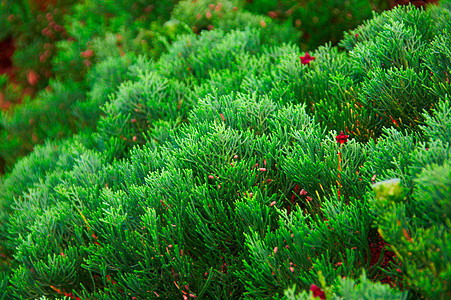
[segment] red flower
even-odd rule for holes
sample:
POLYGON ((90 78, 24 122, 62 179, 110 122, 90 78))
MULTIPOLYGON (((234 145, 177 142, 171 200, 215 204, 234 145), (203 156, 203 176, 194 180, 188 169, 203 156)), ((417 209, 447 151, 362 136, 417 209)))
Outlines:
POLYGON ((312 284, 310 288, 310 289, 313 293, 314 298, 315 297, 318 297, 323 300, 326 298, 325 295, 324 291, 321 290, 320 287, 319 287, 314 284, 312 284))
POLYGON ((27 79, 28 83, 32 86, 35 86, 40 79, 40 77, 38 73, 33 70, 29 70, 27 74, 27 79))
POLYGON ((300 56, 301 62, 301 63, 305 65, 305 64, 309 64, 311 61, 315 60, 315 57, 309 55, 307 51, 304 56, 300 56))
POLYGON ((84 58, 88 58, 92 57, 94 53, 92 49, 89 49, 80 53, 80 56, 84 58))
POLYGON ((341 144, 346 143, 349 136, 350 135, 345 135, 342 130, 340 134, 336 136, 337 142, 341 144))

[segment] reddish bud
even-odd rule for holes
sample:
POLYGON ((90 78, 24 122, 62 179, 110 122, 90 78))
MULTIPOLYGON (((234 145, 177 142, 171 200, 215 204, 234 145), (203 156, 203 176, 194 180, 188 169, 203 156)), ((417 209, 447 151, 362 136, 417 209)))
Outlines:
POLYGON ((64 31, 64 27, 58 24, 57 24, 53 27, 55 31, 60 32, 64 31))
POLYGON ((27 74, 27 79, 28 83, 32 86, 35 86, 40 79, 40 75, 33 70, 29 70, 27 74))
POLYGON ((396 120, 393 119, 391 115, 389 116, 393 123, 394 124, 397 126, 399 125, 397 123, 396 120))
POLYGON ((413 241, 411 237, 409 235, 406 229, 404 227, 403 229, 403 233, 405 237, 407 240, 408 241, 412 243, 413 243, 413 241))
POLYGON ((84 58, 91 58, 89 57, 93 56, 93 50, 91 49, 87 49, 87 50, 80 53, 80 56, 84 58))
POLYGON ((277 18, 278 16, 276 12, 272 11, 270 11, 269 13, 268 11, 268 16, 273 19, 277 18))

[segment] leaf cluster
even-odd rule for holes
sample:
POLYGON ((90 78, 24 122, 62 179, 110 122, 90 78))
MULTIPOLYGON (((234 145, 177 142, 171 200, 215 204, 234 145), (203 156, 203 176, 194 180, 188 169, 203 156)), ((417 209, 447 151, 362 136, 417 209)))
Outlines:
MULTIPOLYGON (((103 32, 104 37, 91 40, 94 65, 83 82, 52 80, 53 92, 42 92, 43 105, 68 105, 70 114, 49 114, 44 108, 38 125, 31 128, 40 134, 59 135, 43 125, 57 119, 66 138, 38 145, 30 155, 20 159, 0 183, 0 248, 1 256, 0 291, 7 299, 73 297, 100 299, 190 298, 298 299, 313 298, 312 283, 329 298, 371 299, 381 297, 405 300, 407 295, 443 299, 449 295, 449 226, 451 113, 448 82, 442 77, 448 70, 446 41, 448 25, 443 21, 449 10, 449 0, 442 5, 429 11, 400 8, 378 15, 357 29, 361 41, 349 36, 342 41, 345 51, 327 44, 310 53, 316 59, 305 64, 298 56, 307 56, 292 44, 279 44, 263 39, 261 25, 232 30, 220 29, 180 35, 159 59, 118 50, 119 35, 103 32), (339 144, 337 134, 348 127, 351 137, 339 144), (64 130, 73 130, 71 126, 82 129, 74 136, 64 130), (80 102, 69 91, 80 90, 80 102), (433 51, 435 59, 422 58, 433 51), (415 26, 414 17, 422 27, 415 26)), ((88 40, 95 34, 95 23, 105 21, 86 19, 88 40)), ((126 16, 111 19, 111 28, 118 28, 116 22, 127 22, 126 16)), ((94 1, 80 4, 88 10, 94 1)), ((26 104, 20 114, 27 116, 26 104)))

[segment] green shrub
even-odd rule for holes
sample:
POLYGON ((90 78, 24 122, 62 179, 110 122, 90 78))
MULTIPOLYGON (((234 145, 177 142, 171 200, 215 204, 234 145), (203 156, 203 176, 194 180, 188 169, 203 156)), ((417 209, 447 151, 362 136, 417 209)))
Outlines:
POLYGON ((98 143, 103 145, 108 152, 111 158, 118 158, 134 145, 144 144, 146 140, 146 134, 155 126, 154 122, 158 121, 164 121, 170 123, 180 123, 186 116, 186 110, 190 104, 184 96, 188 91, 185 85, 175 80, 167 80, 154 71, 145 71, 138 75, 136 81, 128 81, 123 83, 115 94, 111 96, 110 100, 104 107, 105 117, 100 120, 98 124, 98 128, 99 134, 98 143))
POLYGON ((36 144, 42 143, 47 139, 60 139, 72 135, 76 130, 75 118, 71 114, 71 107, 78 101, 83 101, 85 96, 79 89, 79 85, 71 82, 64 82, 53 80, 49 83, 50 91, 45 90, 40 92, 34 100, 29 99, 7 111, 2 113, 1 118, 1 138, 0 154, 10 166, 17 158, 30 152, 36 144))
POLYGON ((252 14, 242 9, 240 1, 213 1, 207 0, 195 1, 185 0, 178 3, 174 9, 171 17, 187 25, 191 28, 194 33, 199 33, 204 30, 220 29, 226 32, 234 30, 244 30, 248 28, 257 29, 261 30, 262 43, 274 44, 292 42, 297 42, 300 36, 299 32, 292 27, 288 22, 283 24, 278 24, 270 18, 265 16, 252 14))
POLYGON ((9 81, 8 75, 4 74, 0 74, 0 87, 1 89, 0 96, 4 105, 12 105, 17 104, 17 103, 20 98, 20 88, 13 86, 9 81))
MULTIPOLYGON (((369 299, 389 299, 398 300, 407 299, 407 293, 403 293, 395 290, 386 285, 370 281, 364 273, 356 280, 345 278, 338 278, 332 287, 325 287, 327 299, 369 299)), ((294 288, 285 290, 285 295, 287 299, 292 300, 314 299, 322 293, 318 286, 311 286, 310 290, 308 293, 304 291, 301 293, 295 294, 296 285, 292 287, 294 288)))
POLYGON ((343 32, 353 29, 359 25, 364 21, 372 17, 372 10, 382 11, 389 8, 389 1, 384 0, 380 1, 337 1, 333 0, 313 1, 306 0, 300 1, 284 0, 282 1, 246 1, 245 8, 252 12, 257 12, 261 14, 265 14, 278 21, 293 23, 302 33, 302 37, 299 42, 300 46, 303 50, 307 50, 314 49, 330 41, 335 46, 343 37, 343 32))
MULTIPOLYGON (((393 166, 402 180, 401 185, 409 193, 405 197, 401 190, 395 194, 396 198, 392 199, 376 195, 372 204, 378 229, 384 239, 388 242, 402 264, 399 270, 404 276, 405 284, 414 291, 429 298, 445 299, 450 292, 447 282, 449 275, 449 264, 447 258, 450 254, 450 250, 447 244, 449 240, 449 217, 451 210, 449 203, 451 172, 449 160, 451 156, 449 139, 447 133, 449 124, 451 119, 449 113, 449 99, 440 102, 433 115, 426 115, 426 126, 422 127, 429 139, 429 149, 422 144, 412 152, 405 155, 406 159, 395 161, 393 166), (401 163, 409 160, 407 166, 401 163)), ((383 172, 383 177, 395 177, 393 173, 383 172)))
MULTIPOLYGON (((363 299, 447 298, 449 267, 450 129, 449 83, 442 77, 448 70, 446 41, 448 25, 444 21, 450 1, 429 11, 399 8, 377 16, 356 30, 366 38, 358 41, 349 36, 341 43, 348 48, 343 52, 329 44, 307 54, 290 44, 280 44, 261 38, 265 28, 220 29, 180 35, 158 60, 134 54, 116 52, 118 36, 110 33, 90 40, 98 59, 82 82, 62 84, 58 93, 64 94, 70 84, 82 86, 79 93, 87 100, 70 103, 80 132, 72 137, 36 146, 32 154, 20 159, 0 183, 0 264, 0 294, 8 298, 50 298, 117 299, 174 298, 313 299, 317 297, 363 299), (416 16, 424 28, 407 23, 416 16), (436 58, 425 58, 426 53, 436 53, 436 58), (377 27, 377 35, 364 35, 377 27)), ((41 95, 49 103, 58 103, 51 93, 41 95)), ((60 119, 64 126, 70 120, 67 115, 49 116, 60 119)))
POLYGON ((194 79, 202 79, 208 76, 208 72, 213 69, 223 69, 230 68, 240 54, 248 52, 254 54, 260 51, 261 47, 260 36, 260 32, 255 29, 247 29, 243 31, 234 31, 227 33, 221 30, 217 30, 209 32, 202 32, 198 37, 194 34, 181 36, 172 46, 168 53, 164 54, 156 64, 157 70, 164 76, 168 78, 175 78, 181 81, 189 82, 194 79))
POLYGON ((137 36, 140 27, 146 28, 159 19, 167 20, 172 7, 178 1, 134 1, 132 5, 127 1, 84 1, 74 5, 72 14, 67 17, 66 25, 70 39, 57 43, 58 53, 53 61, 54 73, 80 81, 84 79, 87 71, 95 62, 102 60, 102 56, 109 57, 115 54, 120 55, 128 51, 136 49, 136 45, 131 41, 137 36))
MULTIPOLYGON (((33 85, 37 91, 48 85, 46 90, 38 93, 34 99, 12 109, 2 116, 2 125, 0 135, 0 156, 9 169, 17 158, 30 152, 36 144, 42 143, 47 139, 52 139, 66 137, 81 129, 91 130, 95 127, 100 114, 100 108, 107 100, 109 94, 116 91, 118 83, 128 79, 125 69, 136 60, 131 52, 140 50, 141 39, 134 41, 140 27, 149 25, 163 17, 167 19, 174 2, 166 1, 157 5, 139 1, 130 6, 128 1, 86 1, 73 5, 73 1, 54 1, 51 5, 41 8, 37 7, 34 1, 1 5, 1 13, 12 14, 11 21, 12 34, 17 48, 13 57, 14 67, 18 69, 17 79, 26 86, 33 85), (116 68, 113 77, 108 66, 116 68), (62 114, 55 111, 55 107, 65 110, 62 114), (42 26, 48 26, 41 33, 42 26), (58 79, 48 79, 55 75, 58 79)), ((5 100, 10 99, 7 93, 5 100)))
POLYGON ((444 59, 441 63, 436 62, 438 66, 446 62, 446 49, 438 50, 435 40, 439 36, 445 38, 441 26, 431 17, 431 13, 418 10, 411 6, 406 8, 400 7, 381 14, 357 29, 343 39, 341 45, 349 49, 350 63, 348 72, 330 79, 333 88, 324 100, 316 101, 317 110, 321 120, 325 120, 333 128, 347 129, 348 134, 362 140, 366 140, 380 136, 382 128, 395 127, 402 131, 421 133, 418 125, 424 124, 422 109, 430 112, 439 99, 449 92, 450 84, 444 84, 443 68, 438 73, 429 67, 430 55, 431 51, 438 51, 444 55, 435 57, 444 59))
POLYGON ((5 37, 11 36, 14 41, 15 50, 12 59, 16 73, 15 80, 19 82, 22 86, 27 87, 33 91, 38 91, 45 88, 51 75, 51 59, 57 53, 55 44, 59 41, 67 38, 67 34, 64 24, 65 15, 76 1, 68 0, 49 1, 45 4, 38 1, 25 0, 27 1, 2 1, 0 4, 0 12, 3 21, 1 27, 5 26, 5 30, 1 30, 1 35, 5 37))

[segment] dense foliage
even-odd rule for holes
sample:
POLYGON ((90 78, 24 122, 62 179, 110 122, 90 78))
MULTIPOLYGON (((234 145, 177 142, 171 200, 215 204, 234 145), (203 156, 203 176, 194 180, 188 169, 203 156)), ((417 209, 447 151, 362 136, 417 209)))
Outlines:
MULTIPOLYGON (((130 5, 130 1, 94 0, 79 1, 67 0, 31 0, 21 1, 1 0, 0 5, 0 18, 5 21, 0 24, 0 40, 5 39, 13 51, 13 55, 0 53, 0 59, 12 60, 14 68, 7 70, 12 80, 0 84, 5 91, 16 90, 13 98, 10 93, 0 92, 0 107, 10 107, 0 118, 0 171, 4 163, 9 170, 17 158, 29 153, 35 145, 51 140, 64 138, 88 127, 94 129, 100 112, 99 108, 106 100, 113 88, 112 83, 128 79, 122 70, 132 62, 123 58, 121 62, 114 62, 114 58, 143 54, 156 61, 180 35, 193 32, 197 34, 204 30, 220 29, 226 32, 239 29, 259 28, 261 43, 271 45, 291 42, 300 45, 304 50, 313 49, 328 41, 338 42, 343 36, 343 31, 353 28, 371 16, 371 8, 386 9, 388 0, 370 1, 327 1, 322 5, 317 5, 317 1, 310 0, 294 5, 292 0, 276 1, 257 1, 251 2, 235 0, 159 1, 139 0, 130 5), (61 104, 61 117, 53 121, 52 103, 53 98, 61 104), (63 95, 72 93, 76 89, 76 96, 68 98, 63 95), (45 130, 40 129, 42 122, 47 124, 45 130), (36 101, 29 101, 29 96, 36 101)), ((3 69, 0 61, 0 74, 3 69)))
MULTIPOLYGON (((367 16, 366 11, 381 1, 324 1, 331 8, 329 16, 314 0, 292 10, 293 17, 263 16, 265 5, 278 5, 267 9, 279 15, 292 1, 136 1, 130 6, 127 1, 84 1, 79 3, 54 1, 50 6, 65 7, 68 12, 60 16, 69 39, 62 38, 54 43, 51 62, 52 74, 45 89, 3 114, 0 152, 11 167, 0 184, 0 299, 239 299, 406 299, 411 298, 444 299, 450 298, 451 132, 450 86, 451 58, 451 1, 445 0, 424 10, 409 5, 367 16), (325 33, 324 26, 337 16, 339 32, 325 33), (316 15, 316 26, 305 24, 316 15)), ((11 99, 17 91, 2 76, 0 82, 11 99)))

